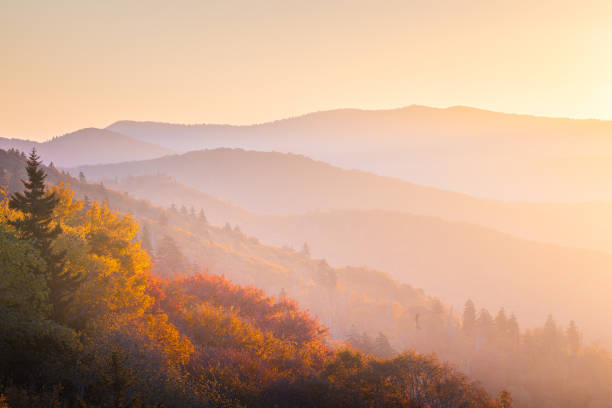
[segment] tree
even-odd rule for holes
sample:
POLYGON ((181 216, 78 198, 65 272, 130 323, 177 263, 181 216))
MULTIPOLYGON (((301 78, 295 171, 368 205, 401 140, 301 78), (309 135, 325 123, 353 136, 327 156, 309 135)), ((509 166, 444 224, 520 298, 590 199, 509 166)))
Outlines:
POLYGON ((519 343, 520 331, 518 323, 516 316, 513 313, 508 320, 507 324, 508 330, 508 336, 510 340, 511 340, 513 344, 517 344, 519 343))
POLYGON ((200 209, 199 215, 198 218, 199 221, 205 224, 208 222, 203 209, 200 209))
POLYGON ((81 183, 85 183, 86 182, 86 178, 83 172, 81 171, 80 171, 78 176, 81 183))
POLYGON ((11 209, 21 212, 23 216, 9 222, 17 231, 21 238, 31 241, 38 250, 45 265, 38 273, 46 274, 49 291, 49 300, 53 309, 53 315, 56 320, 63 320, 67 305, 69 304, 75 291, 81 283, 81 276, 72 275, 65 269, 65 252, 58 252, 53 250, 53 243, 62 231, 60 225, 53 218, 55 208, 59 205, 60 198, 53 192, 47 191, 45 184, 46 174, 41 166, 40 158, 34 148, 29 156, 26 169, 28 176, 28 180, 23 182, 25 189, 23 193, 16 193, 11 196, 9 203, 11 209))
POLYGON ((0 223, 0 309, 10 309, 23 315, 28 316, 42 317, 47 315, 48 311, 47 299, 48 293, 47 285, 43 275, 37 272, 44 264, 38 255, 38 251, 28 242, 18 239, 9 231, 7 226, 0 223))
POLYGON ((495 323, 496 329, 500 338, 505 338, 507 334, 508 330, 508 319, 505 312, 504 308, 501 308, 496 316, 495 321, 495 323))
POLYGON ((395 355, 396 353, 389 341, 387 337, 380 331, 375 341, 375 355, 379 357, 385 358, 389 358, 395 355))
POLYGON ((497 407, 502 408, 511 408, 512 406, 513 400, 511 395, 508 391, 504 390, 499 393, 499 395, 497 399, 497 407))
POLYGON ((570 353, 573 357, 577 355, 580 348, 580 335, 576 323, 572 320, 569 324, 567 331, 567 339, 570 353))
POLYGON ((47 193, 45 183, 46 175, 44 171, 41 167, 41 161, 34 148, 28 158, 26 170, 28 175, 28 181, 21 180, 25 187, 24 193, 16 193, 12 195, 8 205, 12 209, 22 212, 24 217, 8 222, 16 228, 22 238, 30 240, 43 252, 49 253, 52 241, 61 233, 61 228, 58 224, 53 225, 53 211, 59 203, 59 199, 54 193, 47 193))
POLYGON ((465 332, 471 334, 474 330, 476 326, 476 311, 475 306, 472 300, 468 299, 465 304, 462 321, 463 323, 462 327, 465 332))
POLYGON ((303 246, 302 247, 301 254, 306 257, 309 258, 311 254, 310 255, 310 250, 307 242, 304 242, 303 246))
POLYGON ((187 260, 173 238, 167 235, 158 242, 156 253, 154 261, 154 272, 165 277, 171 277, 175 275, 189 272, 190 269, 188 265, 187 260))
POLYGON ((482 308, 479 313, 479 316, 477 322, 477 326, 480 331, 485 337, 487 340, 491 340, 494 334, 495 327, 495 323, 490 313, 486 309, 482 308))
POLYGON ((142 227, 141 234, 141 247, 151 256, 153 256, 153 248, 151 236, 150 232, 146 224, 142 227))

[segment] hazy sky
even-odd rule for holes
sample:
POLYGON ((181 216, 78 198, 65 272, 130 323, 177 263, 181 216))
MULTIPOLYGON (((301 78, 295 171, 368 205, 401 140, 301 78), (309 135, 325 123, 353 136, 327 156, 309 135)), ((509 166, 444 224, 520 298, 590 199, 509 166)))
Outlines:
POLYGON ((343 107, 386 108, 415 104, 438 106, 468 105, 502 111, 545 115, 612 119, 612 1, 520 1, 462 1, 256 0, 247 1, 161 0, 56 0, 50 1, 0 0, 0 137, 43 139, 88 126, 103 127, 119 119, 152 120, 185 123, 217 122, 243 124, 270 120, 313 111, 343 107))

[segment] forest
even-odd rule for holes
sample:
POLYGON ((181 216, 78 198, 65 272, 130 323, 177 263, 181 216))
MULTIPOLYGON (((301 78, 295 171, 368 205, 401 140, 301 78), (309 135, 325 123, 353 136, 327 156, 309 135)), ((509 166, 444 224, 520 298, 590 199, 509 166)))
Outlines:
POLYGON ((235 406, 340 407, 344 406, 467 407, 509 407, 512 397, 505 391, 493 398, 478 384, 434 356, 408 351, 379 358, 370 350, 359 351, 360 344, 331 342, 326 328, 287 296, 270 297, 255 287, 236 285, 223 277, 186 268, 174 270, 170 257, 158 260, 143 249, 146 243, 139 239, 139 226, 130 215, 110 209, 106 202, 76 198, 68 183, 47 187, 45 170, 34 150, 27 159, 27 175, 22 192, 3 192, 0 221, 0 395, 1 407, 172 407, 235 406))
POLYGON ((610 0, 388 1, 183 0, 165 1, 1 0, 0 5, 0 319, 0 408, 612 408, 612 185, 612 45, 610 0))
MULTIPOLYGON (((106 370, 114 359, 122 364, 134 364, 120 369, 137 374, 139 381, 161 371, 150 364, 171 364, 181 352, 191 363, 171 369, 176 377, 163 376, 177 388, 177 378, 201 378, 205 366, 214 381, 214 392, 229 399, 229 404, 249 406, 270 404, 268 387, 315 386, 310 381, 324 382, 325 367, 337 356, 359 356, 361 363, 425 364, 457 377, 452 380, 499 399, 500 393, 518 407, 569 407, 598 406, 611 399, 612 357, 604 348, 583 341, 579 321, 559 325, 551 315, 539 328, 523 329, 511 310, 492 313, 468 300, 463 311, 454 311, 443 302, 405 284, 399 284, 383 273, 359 267, 334 268, 322 259, 312 259, 307 243, 299 249, 269 247, 228 224, 218 228, 209 222, 203 208, 171 205, 166 210, 80 178, 74 178, 55 168, 37 164, 46 174, 44 195, 55 195, 57 203, 48 219, 49 230, 59 226, 62 232, 49 241, 54 253, 65 253, 62 264, 67 277, 79 277, 72 283, 73 293, 60 302, 64 317, 59 316, 52 305, 44 259, 30 250, 38 245, 14 224, 26 214, 10 205, 13 196, 27 188, 20 180, 29 180, 27 156, 14 150, 0 151, 1 183, 9 187, 3 194, 2 219, 3 243, 3 293, 14 293, 4 310, 18 326, 25 315, 30 323, 23 336, 40 336, 41 324, 68 336, 71 366, 62 365, 69 380, 31 379, 25 373, 3 373, 4 399, 11 398, 11 406, 73 402, 101 406, 120 406, 138 403, 177 407, 170 397, 162 401, 144 398, 150 384, 133 384, 120 392, 122 402, 102 401, 90 386, 70 384, 75 378, 109 382, 92 374, 74 376, 75 369, 106 370), (267 385, 246 375, 230 380, 238 356, 263 369, 252 345, 232 325, 259 335, 266 345, 278 340, 284 351, 274 350, 274 364, 281 364, 278 358, 288 359, 297 350, 310 353, 291 374, 266 361, 267 385), (233 356, 225 365, 210 358, 221 354, 208 350, 208 360, 201 356, 202 342, 219 348, 218 338, 224 339, 224 356, 233 356), (209 314, 203 326, 209 327, 213 310, 217 329, 195 333, 193 309, 209 314), (125 357, 145 338, 149 349, 171 354, 125 357), (105 352, 95 359, 98 368, 91 368, 94 347, 105 352), (34 317, 28 306, 35 297, 40 305, 34 317), (310 348, 297 347, 297 338, 310 341, 310 348), (92 343, 104 329, 104 346, 92 343), (122 357, 107 354, 119 346, 122 357), (273 381, 270 372, 286 374, 273 381), (285 308, 290 308, 291 324, 286 319, 285 308), (161 329, 165 333, 163 340, 156 337, 161 329), (196 355, 207 363, 194 363, 196 355), (24 264, 30 273, 22 277, 24 264), (170 338, 175 351, 168 351, 170 338), (144 326, 143 319, 157 327, 144 326), (211 337, 204 341, 202 332, 211 337)), ((275 402, 278 406, 321 406, 321 401, 311 401, 312 390, 281 389, 275 402), (288 396, 299 393, 309 398, 284 404, 288 396)), ((40 344, 36 341, 5 337, 10 356, 25 344, 40 344)), ((15 333, 13 325, 3 333, 15 333)), ((363 406, 378 406, 371 400, 363 406)), ((59 365, 64 357, 53 357, 59 365)), ((37 350, 39 357, 48 351, 37 350)), ((31 350, 20 355, 35 355, 31 350)))

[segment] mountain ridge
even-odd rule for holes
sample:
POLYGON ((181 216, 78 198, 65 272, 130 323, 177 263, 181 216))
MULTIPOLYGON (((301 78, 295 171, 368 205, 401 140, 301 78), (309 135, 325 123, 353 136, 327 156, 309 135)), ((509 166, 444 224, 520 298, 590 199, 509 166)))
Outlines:
POLYGON ((172 153, 175 151, 160 146, 109 130, 90 127, 61 135, 44 142, 39 142, 27 140, 0 138, 0 148, 8 149, 13 148, 23 151, 28 151, 35 147, 45 162, 52 162, 58 166, 70 166, 86 164, 114 162, 137 158, 143 159, 157 157, 172 153))

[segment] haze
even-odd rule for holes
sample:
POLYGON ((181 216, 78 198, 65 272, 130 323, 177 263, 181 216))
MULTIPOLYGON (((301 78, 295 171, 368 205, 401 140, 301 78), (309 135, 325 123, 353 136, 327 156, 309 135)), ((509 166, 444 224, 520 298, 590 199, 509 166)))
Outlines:
POLYGON ((146 120, 180 123, 217 123, 250 124, 340 107, 379 109, 415 104, 438 106, 466 105, 499 111, 555 116, 612 119, 612 31, 612 5, 607 0, 583 1, 360 1, 257 2, 233 0, 220 2, 180 0, 170 3, 158 0, 143 2, 61 0, 52 2, 4 0, 0 10, 0 47, 2 51, 0 85, 0 136, 42 140, 84 127, 104 127, 119 119, 146 120))
POLYGON ((0 5, 0 408, 102 407, 456 408, 612 408, 612 76, 612 4, 608 1, 199 1, 7 1, 0 5))

